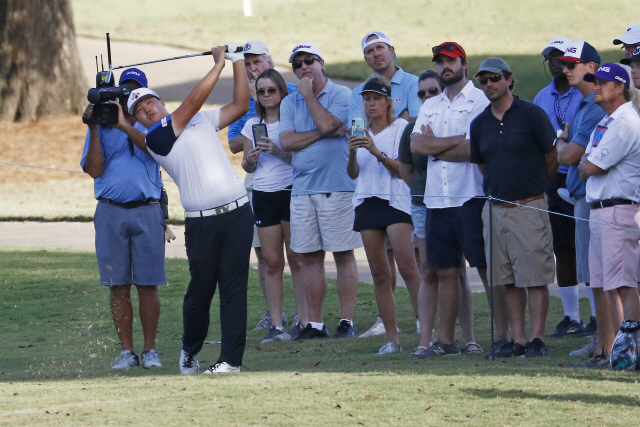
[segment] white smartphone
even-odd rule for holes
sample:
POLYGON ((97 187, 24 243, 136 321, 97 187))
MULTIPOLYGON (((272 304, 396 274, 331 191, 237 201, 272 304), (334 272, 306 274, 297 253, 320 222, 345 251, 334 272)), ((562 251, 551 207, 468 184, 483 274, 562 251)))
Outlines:
POLYGON ((354 136, 366 136, 364 120, 361 118, 354 118, 353 120, 352 118, 351 129, 351 135, 354 136))

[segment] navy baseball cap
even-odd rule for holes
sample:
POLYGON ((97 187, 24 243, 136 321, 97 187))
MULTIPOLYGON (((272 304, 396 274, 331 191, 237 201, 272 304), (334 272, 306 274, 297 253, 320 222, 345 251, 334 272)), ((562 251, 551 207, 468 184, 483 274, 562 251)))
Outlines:
POLYGON ((604 81, 617 81, 624 84, 629 89, 629 75, 627 71, 622 67, 618 64, 612 63, 605 63, 598 69, 596 73, 588 73, 583 76, 583 79, 588 82, 593 82, 597 78, 604 81))
POLYGON ((572 62, 582 62, 580 61, 593 62, 599 64, 601 60, 600 56, 595 48, 591 45, 585 41, 575 41, 567 46, 564 55, 558 58, 563 61, 572 62))
POLYGON ((636 62, 640 62, 640 46, 639 46, 637 47, 636 47, 631 57, 622 59, 620 61, 621 64, 629 65, 632 61, 636 62))
POLYGON ((391 92, 390 88, 382 84, 377 81, 367 81, 364 85, 360 93, 361 95, 366 92, 375 92, 380 94, 384 96, 391 97, 391 92))
POLYGON ((120 86, 124 81, 131 80, 138 82, 142 87, 147 88, 148 86, 148 82, 146 76, 144 72, 136 68, 129 68, 124 71, 121 75, 119 81, 120 86))

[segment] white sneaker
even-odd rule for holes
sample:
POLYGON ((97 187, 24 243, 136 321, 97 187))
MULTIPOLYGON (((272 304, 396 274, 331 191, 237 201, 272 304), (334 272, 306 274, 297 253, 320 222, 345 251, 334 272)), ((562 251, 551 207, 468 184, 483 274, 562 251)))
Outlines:
POLYGON ((142 366, 145 367, 162 367, 161 361, 160 361, 158 353, 153 349, 152 349, 147 352, 143 352, 141 356, 142 356, 142 366))
POLYGON ((210 366, 211 367, 202 373, 206 374, 227 373, 240 373, 242 369, 238 366, 234 366, 229 364, 225 362, 219 362, 210 366))
POLYGON ((199 373, 199 363, 197 359, 197 355, 191 355, 187 353, 183 350, 181 350, 181 354, 179 363, 180 369, 181 374, 186 375, 190 375, 199 373))
POLYGON ((598 344, 598 340, 597 339, 593 339, 586 345, 583 348, 576 350, 570 352, 570 356, 577 357, 587 357, 591 354, 596 354, 598 344))
POLYGON ((111 369, 126 369, 132 367, 139 366, 139 360, 138 356, 134 353, 128 350, 123 350, 120 354, 119 358, 112 363, 111 369))
POLYGON ((378 316, 376 321, 372 327, 371 327, 365 332, 359 336, 357 337, 360 338, 365 338, 373 336, 383 335, 386 334, 386 330, 384 325, 380 316, 378 316))
POLYGON ((380 355, 397 353, 402 351, 402 346, 401 346, 390 341, 382 347, 380 349, 378 353, 376 354, 380 355))

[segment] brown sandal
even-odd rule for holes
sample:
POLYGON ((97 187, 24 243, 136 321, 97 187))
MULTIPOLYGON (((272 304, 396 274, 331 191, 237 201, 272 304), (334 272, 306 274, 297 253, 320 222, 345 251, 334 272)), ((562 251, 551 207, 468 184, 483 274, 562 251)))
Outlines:
POLYGON ((475 342, 468 342, 462 351, 463 353, 468 354, 483 354, 484 350, 480 347, 480 345, 475 342))

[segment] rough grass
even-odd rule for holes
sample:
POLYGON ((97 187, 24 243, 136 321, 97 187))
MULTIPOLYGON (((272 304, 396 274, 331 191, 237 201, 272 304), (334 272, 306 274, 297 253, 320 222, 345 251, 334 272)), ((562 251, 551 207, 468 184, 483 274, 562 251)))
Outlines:
MULTIPOLYGON (((168 286, 160 288, 162 307, 157 346, 165 367, 151 370, 140 368, 111 372, 109 363, 119 351, 109 313, 107 291, 99 286, 95 253, 63 250, 28 250, 0 248, 0 315, 4 321, 0 353, 0 425, 125 425, 130 424, 199 425, 448 425, 452 423, 483 425, 632 425, 640 414, 636 372, 591 371, 565 367, 568 352, 586 343, 580 339, 547 340, 551 356, 536 360, 514 359, 492 362, 474 355, 419 362, 407 354, 419 342, 405 289, 398 289, 397 302, 404 353, 382 357, 375 354, 385 338, 325 340, 296 343, 259 344, 264 332, 249 331, 242 375, 180 377, 177 366, 181 333, 181 302, 188 280, 187 260, 167 259, 168 286)), ((372 285, 360 286, 355 323, 362 331, 376 319, 372 285)), ((484 294, 474 294, 477 340, 486 347, 489 341, 488 312, 484 294)), ((249 328, 254 325, 262 315, 263 303, 255 272, 251 270, 249 298, 249 328)), ((326 323, 333 329, 338 322, 338 305, 334 282, 330 280, 325 307, 326 323)), ((199 356, 204 367, 217 359, 218 347, 207 344, 199 356)), ((209 340, 219 339, 217 298, 213 301, 209 340)), ((549 319, 560 319, 561 301, 552 297, 549 319)), ((289 317, 293 307, 289 277, 285 305, 289 317)), ((141 346, 140 324, 133 325, 136 345, 141 346)))
POLYGON ((630 13, 626 16, 624 11, 638 10, 634 0, 613 0, 603 3, 596 0, 571 1, 537 0, 510 1, 506 0, 462 0, 440 1, 409 0, 399 3, 386 0, 326 0, 321 2, 309 0, 252 0, 254 16, 244 18, 241 0, 223 0, 203 3, 197 0, 184 0, 179 3, 166 0, 144 0, 136 2, 136 13, 121 13, 130 10, 130 3, 124 0, 110 0, 108 7, 100 7, 90 0, 72 0, 77 34, 103 39, 108 31, 113 39, 179 46, 204 51, 213 45, 229 42, 243 43, 257 39, 264 41, 278 64, 286 65, 292 48, 300 42, 311 41, 319 47, 327 64, 327 75, 362 80, 371 74, 364 64, 360 43, 363 36, 371 30, 381 30, 391 38, 399 58, 398 64, 417 74, 431 67, 431 47, 445 41, 458 41, 470 56, 470 76, 474 75, 481 60, 489 56, 506 56, 518 82, 517 91, 524 99, 531 99, 548 82, 543 73, 540 53, 550 40, 561 35, 576 40, 587 40, 606 57, 617 61, 623 57, 611 41, 623 34, 628 26, 639 20, 630 13))

